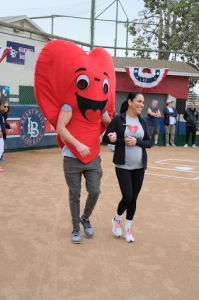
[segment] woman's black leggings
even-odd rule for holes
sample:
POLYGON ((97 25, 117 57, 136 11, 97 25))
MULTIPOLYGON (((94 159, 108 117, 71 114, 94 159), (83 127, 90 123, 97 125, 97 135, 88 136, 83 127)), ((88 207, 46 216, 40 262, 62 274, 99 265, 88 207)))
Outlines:
POLYGON ((140 169, 130 170, 119 168, 116 167, 116 173, 120 187, 122 195, 122 199, 119 204, 117 212, 118 216, 123 214, 125 210, 127 210, 126 215, 126 219, 131 220, 133 219, 136 209, 136 201, 139 193, 141 189, 144 177, 144 172, 145 174, 144 168, 140 169))

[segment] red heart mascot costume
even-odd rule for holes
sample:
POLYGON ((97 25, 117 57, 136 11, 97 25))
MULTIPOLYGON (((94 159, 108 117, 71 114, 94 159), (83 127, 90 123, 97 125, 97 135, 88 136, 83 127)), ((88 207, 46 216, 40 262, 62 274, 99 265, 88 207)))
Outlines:
POLYGON ((100 193, 100 180, 102 174, 99 155, 100 149, 100 136, 103 132, 113 114, 115 105, 115 73, 112 59, 108 52, 101 48, 94 49, 88 54, 78 46, 70 42, 57 40, 47 43, 40 53, 36 63, 35 70, 34 86, 37 103, 47 119, 58 131, 57 139, 58 145, 63 149, 65 178, 69 188, 69 200, 73 226, 72 241, 77 244, 82 242, 79 229, 79 222, 83 227, 84 232, 87 237, 93 237, 93 231, 89 219, 100 193), (80 201, 81 179, 82 173, 86 180, 86 186, 88 194, 84 211, 80 219, 80 201))

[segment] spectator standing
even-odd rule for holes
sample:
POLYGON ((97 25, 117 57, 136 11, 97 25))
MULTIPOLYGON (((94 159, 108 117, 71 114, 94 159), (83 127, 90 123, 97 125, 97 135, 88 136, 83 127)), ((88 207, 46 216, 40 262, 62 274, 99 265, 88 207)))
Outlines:
POLYGON ((159 146, 158 144, 159 126, 158 122, 158 118, 161 117, 161 114, 158 108, 157 107, 158 102, 157 100, 153 100, 151 105, 152 106, 148 108, 147 113, 147 121, 149 129, 151 139, 154 133, 154 144, 155 146, 159 146))
POLYGON ((6 140, 6 129, 12 129, 16 128, 16 124, 11 124, 11 125, 7 123, 7 116, 10 112, 10 108, 9 103, 8 101, 4 101, 3 103, 1 112, 3 120, 3 125, 4 123, 3 128, 4 128, 2 132, 3 133, 3 137, 1 142, 0 143, 0 149, 1 147, 0 154, 0 162, 5 163, 9 162, 2 157, 4 150, 4 140, 6 140))
POLYGON ((173 102, 175 102, 171 99, 168 99, 167 101, 167 105, 164 109, 164 116, 165 134, 165 142, 166 146, 170 146, 171 143, 171 146, 176 146, 174 143, 175 134, 175 130, 176 118, 178 114, 175 108, 173 108, 173 102), (170 138, 170 145, 169 142, 169 134, 171 135, 170 138))
MULTIPOLYGON (((3 136, 1 128, 1 123, 3 123, 3 120, 1 115, 0 118, 0 152, 1 150, 1 138, 3 138, 3 136)), ((0 114, 1 112, 2 106, 3 104, 1 100, 0 101, 0 114)), ((4 171, 1 167, 0 165, 0 172, 3 172, 4 171)))
POLYGON ((184 146, 185 148, 188 147, 189 136, 191 132, 192 134, 192 147, 195 148, 196 148, 195 141, 196 132, 196 128, 198 117, 198 113, 195 108, 195 104, 193 101, 190 105, 190 106, 184 113, 183 117, 186 121, 186 142, 184 146))
POLYGON ((0 162, 3 162, 2 157, 2 155, 4 151, 4 143, 3 136, 5 133, 5 128, 6 130, 5 123, 3 113, 3 103, 0 99, 0 125, 1 129, 0 134, 0 162))

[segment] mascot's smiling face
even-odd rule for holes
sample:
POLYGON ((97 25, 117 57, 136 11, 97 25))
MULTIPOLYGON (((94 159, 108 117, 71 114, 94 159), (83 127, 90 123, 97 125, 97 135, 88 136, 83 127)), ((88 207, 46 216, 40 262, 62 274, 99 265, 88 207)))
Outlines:
POLYGON ((101 122, 101 115, 107 110, 111 117, 114 111, 115 91, 115 73, 112 59, 108 52, 101 48, 94 49, 88 54, 78 46, 70 42, 56 40, 46 44, 42 50, 38 58, 35 69, 35 83, 34 81, 35 93, 37 102, 47 119, 56 127, 57 119, 62 106, 65 104, 69 104, 74 112, 78 109, 81 114, 77 117, 80 120, 88 122, 101 122))
POLYGON ((109 76, 106 72, 102 72, 105 78, 101 75, 100 78, 96 77, 91 80, 89 80, 89 78, 86 74, 86 68, 80 68, 75 71, 75 73, 79 73, 82 74, 78 76, 76 80, 76 86, 79 91, 75 93, 77 100, 78 107, 81 113, 87 120, 91 122, 95 122, 99 120, 100 119, 104 109, 108 100, 107 96, 109 89, 109 85, 108 80, 109 76), (103 93, 106 98, 106 100, 99 101, 97 100, 93 101, 92 99, 89 99, 82 96, 87 93, 83 92, 89 89, 89 84, 94 84, 99 85, 101 89, 101 93, 103 93))

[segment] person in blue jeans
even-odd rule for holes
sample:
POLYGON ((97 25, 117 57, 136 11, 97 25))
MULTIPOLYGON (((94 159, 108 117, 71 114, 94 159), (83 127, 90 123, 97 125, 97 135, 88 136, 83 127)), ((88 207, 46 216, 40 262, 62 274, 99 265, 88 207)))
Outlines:
POLYGON ((154 133, 154 144, 155 146, 159 146, 158 143, 159 127, 158 118, 162 117, 161 116, 161 114, 158 108, 157 107, 158 102, 157 100, 153 100, 151 105, 152 106, 148 108, 147 113, 147 121, 151 138, 153 138, 152 137, 154 133))

